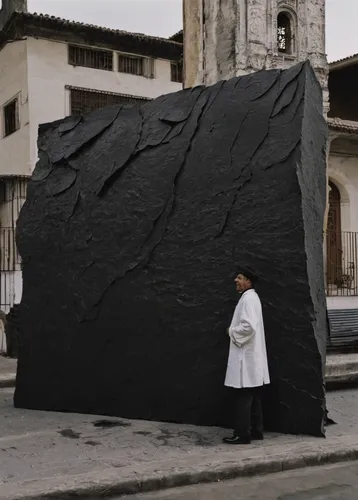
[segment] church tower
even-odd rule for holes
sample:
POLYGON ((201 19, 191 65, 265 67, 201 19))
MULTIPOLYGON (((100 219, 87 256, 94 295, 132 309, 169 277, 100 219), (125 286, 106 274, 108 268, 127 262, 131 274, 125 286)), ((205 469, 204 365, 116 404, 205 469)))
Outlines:
POLYGON ((325 0, 184 0, 184 24, 185 86, 190 87, 201 84, 209 85, 221 80, 264 69, 286 68, 300 61, 310 60, 324 91, 325 111, 328 111, 328 94, 327 89, 328 67, 325 51, 325 0))
POLYGON ((0 3, 0 32, 4 27, 4 26, 14 12, 27 12, 27 0, 3 0, 0 3))

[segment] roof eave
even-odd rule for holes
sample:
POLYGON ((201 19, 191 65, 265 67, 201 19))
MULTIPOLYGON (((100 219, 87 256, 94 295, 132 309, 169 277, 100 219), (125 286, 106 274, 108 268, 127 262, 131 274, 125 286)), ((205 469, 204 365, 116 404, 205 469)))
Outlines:
POLYGON ((350 57, 349 58, 333 62, 329 64, 329 71, 333 71, 338 70, 352 66, 358 63, 358 54, 355 55, 350 57))
POLYGON ((126 52, 131 52, 149 56, 172 60, 180 60, 182 53, 182 44, 163 38, 117 30, 113 30, 102 27, 89 25, 84 24, 53 17, 34 14, 29 14, 14 12, 5 25, 3 30, 0 35, 0 49, 9 41, 27 36, 32 37, 45 38, 68 43, 93 45, 114 50, 122 50, 126 52))

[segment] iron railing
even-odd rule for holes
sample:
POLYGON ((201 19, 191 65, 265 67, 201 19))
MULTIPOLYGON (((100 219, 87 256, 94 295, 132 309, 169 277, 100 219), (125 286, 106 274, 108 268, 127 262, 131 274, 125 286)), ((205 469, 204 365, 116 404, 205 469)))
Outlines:
POLYGON ((0 228, 0 272, 9 271, 14 271, 21 270, 21 262, 19 254, 17 250, 16 241, 16 228, 0 228))
POLYGON ((0 309, 6 313, 8 313, 10 309, 19 298, 21 295, 22 285, 21 261, 16 244, 16 229, 11 227, 9 228, 0 228, 0 309))
POLYGON ((358 296, 358 232, 346 232, 330 231, 325 234, 326 246, 326 296, 358 296))
POLYGON ((19 301, 22 291, 21 262, 16 245, 16 223, 21 209, 26 198, 27 184, 27 178, 16 177, 0 178, 0 308, 3 312, 8 313, 12 306, 19 301))

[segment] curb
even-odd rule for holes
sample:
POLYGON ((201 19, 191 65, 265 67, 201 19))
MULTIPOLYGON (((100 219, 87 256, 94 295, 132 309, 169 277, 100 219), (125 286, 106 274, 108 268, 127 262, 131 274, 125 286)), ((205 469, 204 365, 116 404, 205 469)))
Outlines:
POLYGON ((358 372, 351 372, 353 373, 348 373, 341 375, 333 375, 326 378, 326 385, 341 384, 345 384, 354 383, 358 381, 358 372))
POLYGON ((0 376, 0 389, 5 388, 10 388, 15 387, 16 383, 16 375, 14 374, 6 374, 0 376))
POLYGON ((344 385, 345 384, 355 384, 358 380, 358 368, 357 363, 351 364, 353 365, 348 364, 344 366, 344 370, 342 370, 342 366, 336 366, 334 365, 329 367, 326 374, 325 381, 328 388, 331 386, 338 389, 340 384, 344 385))
POLYGON ((271 458, 264 458, 258 461, 247 460, 240 464, 222 464, 211 467, 203 465, 198 467, 195 471, 191 470, 167 474, 163 473, 145 475, 132 480, 114 480, 105 484, 92 484, 75 488, 66 488, 54 490, 50 492, 38 494, 34 496, 17 496, 16 499, 21 500, 61 499, 62 500, 93 497, 99 498, 109 498, 114 496, 129 495, 149 492, 204 483, 209 483, 249 476, 264 475, 309 467, 331 464, 347 461, 358 460, 358 445, 350 448, 316 452, 307 451, 299 454, 295 457, 290 457, 286 454, 279 454, 271 458))

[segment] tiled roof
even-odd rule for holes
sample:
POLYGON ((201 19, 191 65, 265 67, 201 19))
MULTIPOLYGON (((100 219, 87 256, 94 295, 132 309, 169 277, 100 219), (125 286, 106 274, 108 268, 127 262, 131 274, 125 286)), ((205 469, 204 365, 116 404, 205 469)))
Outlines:
POLYGON ((29 36, 52 39, 74 43, 89 44, 93 46, 101 46, 114 49, 162 58, 175 59, 180 59, 182 52, 182 44, 166 38, 151 36, 139 33, 134 33, 126 31, 107 28, 95 25, 78 22, 42 14, 19 12, 14 12, 4 27, 1 37, 1 46, 9 40, 29 36))
POLYGON ((181 43, 183 43, 183 30, 181 30, 179 31, 170 37, 169 36, 169 40, 172 40, 181 43))
POLYGON ((129 35, 138 39, 139 40, 153 40, 162 42, 167 43, 168 39, 167 38, 151 36, 146 34, 129 32, 124 30, 118 30, 104 27, 92 24, 88 24, 76 21, 66 19, 54 16, 44 14, 32 13, 25 13, 21 12, 16 14, 19 15, 30 20, 37 19, 41 20, 45 22, 51 22, 57 25, 65 25, 74 28, 94 29, 103 32, 109 32, 121 36, 125 35, 129 35))
POLYGON ((353 54, 353 55, 334 61, 330 63, 329 62, 329 66, 330 70, 339 69, 343 67, 345 67, 358 63, 358 54, 353 54))

